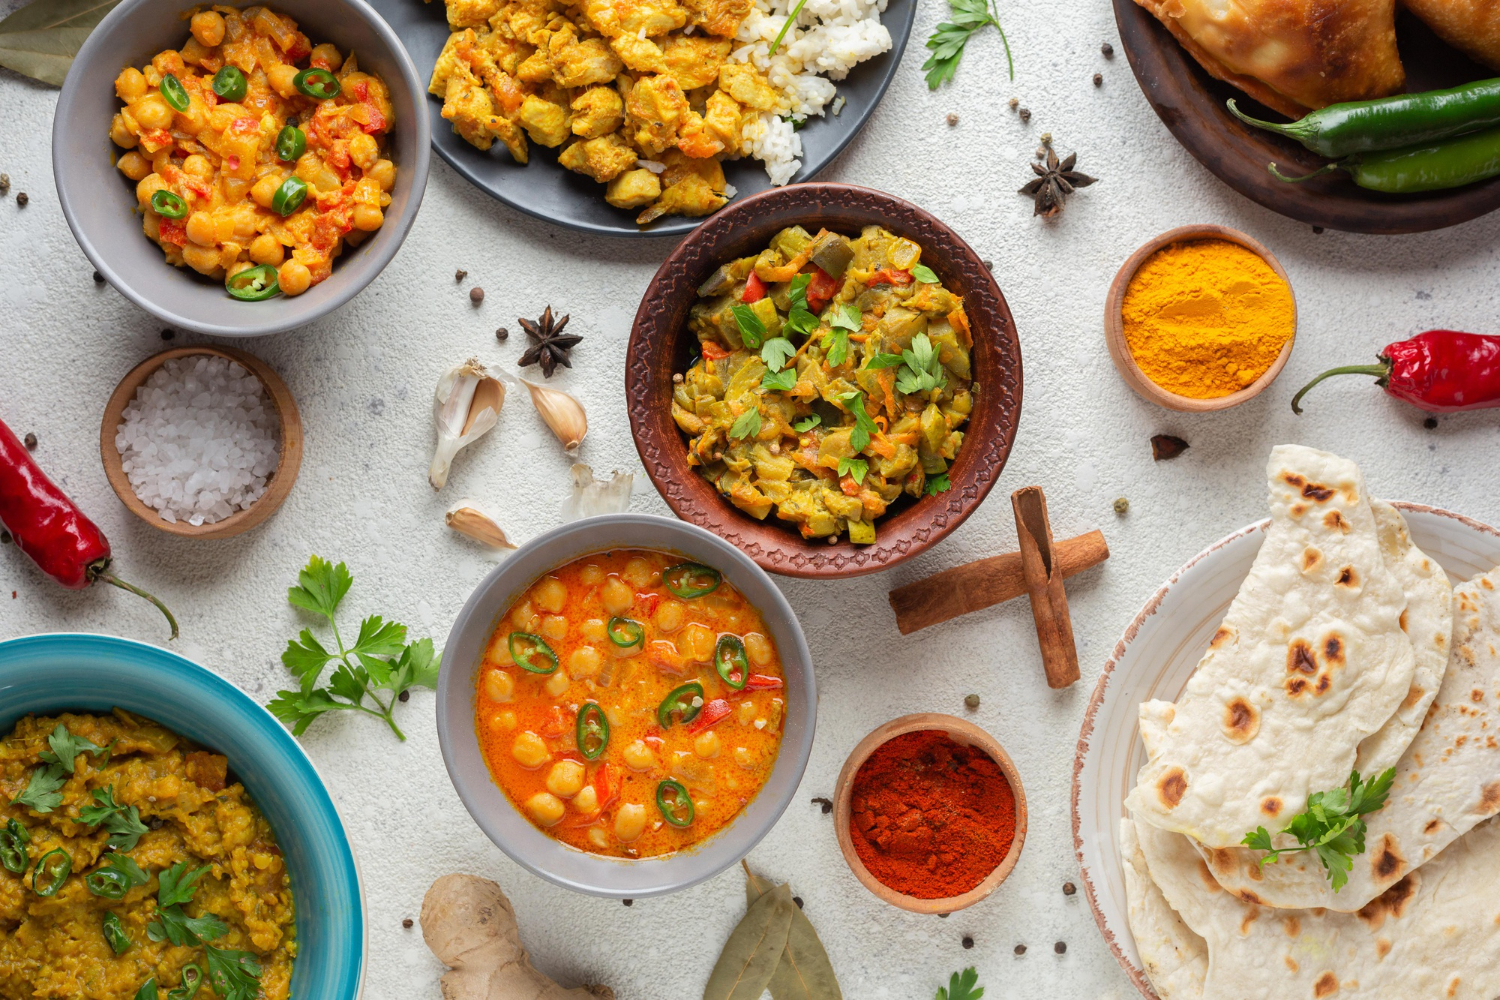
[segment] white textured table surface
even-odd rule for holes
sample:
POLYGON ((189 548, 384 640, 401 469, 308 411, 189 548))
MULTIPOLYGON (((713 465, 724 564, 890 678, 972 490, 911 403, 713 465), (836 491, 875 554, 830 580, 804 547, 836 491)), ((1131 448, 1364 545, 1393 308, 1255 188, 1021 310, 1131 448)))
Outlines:
MULTIPOLYGON (((1012 459, 988 503, 934 551, 884 574, 833 584, 783 580, 813 649, 821 695, 816 745, 797 799, 749 861, 760 873, 791 883, 829 948, 847 997, 928 999, 952 970, 973 963, 994 997, 1118 1000, 1132 995, 1079 895, 1064 897, 1062 883, 1077 879, 1067 802, 1079 721, 1103 662, 1132 615, 1170 572, 1205 545, 1263 514, 1262 466, 1272 445, 1287 440, 1340 451, 1359 461, 1377 495, 1442 505, 1494 523, 1500 516, 1496 415, 1446 416, 1430 431, 1419 414, 1357 378, 1323 385, 1300 420, 1286 405, 1296 387, 1326 366, 1369 361, 1383 344, 1432 326, 1500 332, 1494 275, 1500 215, 1429 235, 1390 238, 1314 232, 1253 205, 1219 183, 1178 146, 1145 103, 1122 54, 1103 59, 1100 42, 1118 42, 1108 3, 1001 5, 1018 68, 1012 85, 994 33, 976 39, 953 85, 931 95, 918 70, 942 5, 927 0, 895 82, 862 134, 822 177, 884 188, 930 209, 991 260, 1021 332, 1026 402, 1012 459), (808 798, 829 794, 847 751, 874 726, 921 709, 962 714, 968 692, 983 700, 971 717, 1003 741, 1023 775, 1032 813, 1025 853, 1010 880, 986 902, 944 920, 883 905, 858 884, 839 856, 830 819, 808 798), (1234 225, 1270 246, 1290 273, 1302 318, 1296 349, 1280 381, 1257 400, 1221 416, 1174 415, 1141 401, 1118 379, 1105 350, 1100 318, 1106 289, 1122 259, 1156 232, 1195 221, 1234 225), (1062 693, 1046 689, 1027 605, 1023 599, 902 639, 884 597, 892 585, 1016 546, 1008 492, 1033 482, 1046 488, 1058 537, 1101 527, 1113 558, 1069 584, 1084 680, 1062 693), (1075 195, 1062 219, 1044 224, 1018 194, 1039 135, 1049 131, 1100 183, 1075 195), (1174 462, 1153 464, 1147 438, 1162 431, 1187 438, 1192 448, 1174 462), (1012 93, 1034 114, 1027 126, 1004 107, 1012 93), (1110 506, 1121 494, 1132 502, 1123 519, 1110 506)), ((427 486, 433 388, 442 371, 469 356, 512 365, 524 342, 515 320, 553 304, 586 339, 553 382, 583 399, 592 420, 582 459, 599 471, 640 470, 621 397, 624 353, 634 309, 669 242, 590 240, 534 221, 489 200, 436 159, 421 213, 400 255, 364 294, 336 315, 308 328, 244 345, 279 370, 300 403, 307 437, 301 477, 282 510, 261 529, 221 543, 177 540, 136 521, 110 492, 97 455, 99 417, 111 389, 131 366, 162 347, 161 325, 110 288, 96 286, 56 204, 48 145, 57 92, 0 71, 0 166, 14 186, 0 207, 0 344, 0 418, 41 440, 35 457, 109 534, 121 573, 170 602, 182 622, 181 650, 265 700, 288 681, 278 655, 302 623, 283 595, 311 552, 351 565, 350 612, 392 615, 439 642, 490 558, 442 526, 441 512, 459 496, 478 496, 500 510, 512 539, 524 540, 559 523, 569 463, 525 400, 512 396, 495 433, 461 456, 442 495, 427 486), (488 294, 476 310, 465 293, 477 281, 488 294), (492 334, 502 324, 514 332, 502 348, 492 334)), ((407 744, 367 717, 319 721, 302 741, 332 787, 361 861, 369 900, 369 1000, 436 997, 439 969, 416 929, 402 930, 434 877, 459 870, 495 878, 511 897, 536 964, 564 982, 605 981, 625 1000, 698 997, 722 941, 743 911, 743 881, 737 869, 683 893, 624 906, 554 888, 513 865, 473 824, 445 778, 433 725, 433 694, 419 690, 401 710, 407 744)), ((150 605, 106 587, 73 594, 54 585, 12 549, 0 550, 0 638, 52 630, 99 631, 160 642, 164 625, 150 605)), ((633 510, 668 512, 641 474, 633 510)))

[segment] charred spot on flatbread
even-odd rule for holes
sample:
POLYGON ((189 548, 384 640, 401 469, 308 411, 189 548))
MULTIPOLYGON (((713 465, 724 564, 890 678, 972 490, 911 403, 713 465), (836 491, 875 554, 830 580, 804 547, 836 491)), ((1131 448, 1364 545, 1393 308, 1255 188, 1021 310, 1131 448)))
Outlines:
POLYGON ((1352 527, 1339 510, 1334 509, 1327 512, 1323 519, 1324 526, 1330 530, 1338 530, 1344 533, 1348 533, 1352 527))
POLYGON ((1323 561, 1323 554, 1320 550, 1313 546, 1307 546, 1302 553, 1302 573, 1312 573, 1323 561))
POLYGON ((1380 928, 1387 918, 1400 919, 1406 911, 1417 890, 1416 872, 1411 872, 1358 911, 1359 918, 1367 924, 1372 931, 1380 928))
POLYGON ((1339 986, 1337 978, 1333 972, 1329 971, 1319 976, 1313 987, 1313 996, 1319 1000, 1329 997, 1338 992, 1339 986))
POLYGON ((1326 661, 1333 665, 1341 665, 1344 661, 1344 644, 1338 635, 1332 633, 1324 639, 1324 656, 1326 661))
POLYGON ((1295 938, 1299 936, 1301 930, 1300 919, 1296 917, 1284 917, 1283 924, 1286 934, 1290 937, 1295 938))
POLYGON ((1423 829, 1424 834, 1430 836, 1436 833, 1443 826, 1443 820, 1440 818, 1434 818, 1427 823, 1423 829))
POLYGON ((1216 631, 1210 642, 1210 648, 1215 649, 1219 648, 1231 640, 1235 638, 1236 633, 1232 628, 1225 626, 1221 626, 1216 631))
POLYGON ((1253 704, 1243 697, 1237 696, 1230 699, 1225 708, 1223 723, 1223 731, 1226 738, 1233 744, 1242 745, 1256 737, 1260 727, 1260 714, 1253 704))
POLYGON ((1392 950, 1392 942, 1384 938, 1378 938, 1375 943, 1376 952, 1378 958, 1383 959, 1392 950))
POLYGON ((1234 892, 1234 895, 1243 902, 1256 906, 1265 905, 1263 900, 1253 892, 1247 889, 1239 889, 1234 892))
POLYGON ((1386 832, 1372 854, 1371 861, 1371 871, 1375 881, 1379 883, 1387 882, 1401 875, 1407 868, 1406 862, 1399 852, 1399 843, 1392 834, 1386 832))
POLYGON ((1157 788, 1160 799, 1164 806, 1169 809, 1174 808, 1180 803, 1187 789, 1188 784, 1185 772, 1180 768, 1174 767, 1165 772, 1158 782, 1157 788))
POLYGON ((1284 961, 1289 970, 1294 974, 1300 973, 1300 965, 1289 955, 1284 957, 1284 961))
POLYGON ((1307 505, 1300 503, 1294 503, 1290 508, 1290 513, 1293 518, 1301 518, 1307 511, 1307 505))
POLYGON ((1481 815, 1488 816, 1500 812, 1500 780, 1482 787, 1480 803, 1475 811, 1481 815))
POLYGON ((1261 811, 1267 815, 1273 817, 1277 817, 1285 806, 1281 799, 1275 796, 1269 796, 1262 800, 1260 807, 1261 811))
POLYGON ((1356 589, 1360 586, 1358 575, 1353 566, 1345 566, 1340 571, 1335 583, 1337 586, 1341 586, 1356 589))
POLYGON ((1425 690, 1419 685, 1413 684, 1402 704, 1403 709, 1408 710, 1415 707, 1421 701, 1425 694, 1425 690))
POLYGON ((1319 669, 1311 647, 1305 640, 1299 639, 1294 641, 1288 646, 1287 669, 1288 673, 1300 673, 1308 675, 1316 674, 1319 669))
POLYGON ((1305 678, 1296 676, 1287 679, 1286 685, 1286 689, 1289 696, 1296 697, 1300 695, 1306 690, 1309 685, 1305 678))

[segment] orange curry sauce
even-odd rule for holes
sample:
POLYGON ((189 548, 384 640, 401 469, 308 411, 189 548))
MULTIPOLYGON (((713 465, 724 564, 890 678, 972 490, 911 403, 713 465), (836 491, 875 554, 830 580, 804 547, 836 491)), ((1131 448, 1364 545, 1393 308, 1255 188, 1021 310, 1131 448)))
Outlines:
MULTIPOLYGON (((782 735, 786 695, 779 655, 760 614, 727 580, 698 598, 676 597, 663 580, 664 571, 685 561, 681 556, 654 550, 619 550, 582 557, 540 578, 508 609, 489 641, 476 683, 476 730, 493 779, 536 826, 564 843, 590 853, 631 859, 659 856, 690 847, 728 825, 763 786, 774 766, 782 735), (592 720, 591 702, 597 704, 609 721, 608 740, 591 760, 580 750, 576 736, 580 711, 592 720), (692 799, 692 820, 677 827, 657 802, 662 782, 680 782, 692 799), (695 682, 702 686, 702 699, 684 699, 687 722, 672 714, 664 727, 658 709, 675 690, 695 682), (536 667, 551 668, 551 659, 516 633, 539 637, 556 656, 556 670, 539 674, 518 666, 511 647, 536 667), (739 642, 750 671, 729 668, 730 684, 715 667, 716 649, 731 664, 739 642)), ((677 822, 687 817, 669 784, 666 803, 677 822)), ((584 748, 598 751, 597 729, 584 748)))

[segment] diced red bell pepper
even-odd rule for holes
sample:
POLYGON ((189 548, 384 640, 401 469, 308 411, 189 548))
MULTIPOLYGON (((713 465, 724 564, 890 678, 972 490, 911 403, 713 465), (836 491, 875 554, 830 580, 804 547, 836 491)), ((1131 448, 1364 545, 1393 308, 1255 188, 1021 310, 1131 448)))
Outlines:
MULTIPOLYGON (((811 280, 806 290, 806 297, 810 311, 815 313, 820 312, 828 303, 841 287, 841 283, 821 269, 815 266, 811 274, 811 280)), ((912 279, 908 275, 908 282, 912 279)))
POLYGON ((884 284, 904 286, 912 283, 914 279, 909 272, 890 268, 880 268, 866 282, 866 286, 871 288, 884 284))
POLYGON ((721 346, 715 341, 704 341, 702 344, 702 353, 705 360, 710 361, 716 361, 730 356, 731 352, 727 349, 721 346))
POLYGON ((185 247, 187 240, 184 221, 164 217, 160 219, 159 230, 159 237, 162 242, 174 244, 180 247, 185 247))
POLYGON ((689 727, 689 733, 696 734, 700 733, 731 715, 731 708, 727 699, 717 698, 706 703, 698 717, 689 727))
POLYGON ((653 593, 643 593, 637 595, 637 603, 641 606, 644 615, 652 615, 661 601, 661 595, 653 593))
POLYGON ((597 798, 597 809, 601 811, 612 803, 618 796, 620 788, 619 783, 611 781, 610 765, 604 762, 596 773, 593 783, 597 798))
POLYGON ((782 678, 768 675, 752 674, 747 681, 746 688, 750 690, 769 690, 780 689, 785 685, 782 678))
POLYGON ((840 486, 841 490, 846 496, 851 497, 859 496, 860 486, 851 476, 847 474, 840 479, 840 486))
POLYGON ((571 727, 564 711, 561 706, 553 706, 550 721, 541 727, 541 735, 552 738, 560 737, 567 733, 571 727))
POLYGON ((745 289, 740 300, 745 303, 753 303, 764 297, 767 290, 765 283, 752 271, 748 277, 745 289))

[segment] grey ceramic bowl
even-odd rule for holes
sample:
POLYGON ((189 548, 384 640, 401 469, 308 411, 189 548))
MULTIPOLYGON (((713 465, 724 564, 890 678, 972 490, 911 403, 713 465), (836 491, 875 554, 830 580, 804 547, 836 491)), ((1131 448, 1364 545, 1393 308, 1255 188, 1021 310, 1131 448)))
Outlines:
POLYGON ((481 583, 459 614, 444 649, 437 696, 437 728, 445 764, 461 800, 484 833, 521 866, 558 885, 595 896, 640 898, 674 892, 710 878, 743 858, 773 827, 793 797, 809 760, 816 719, 816 689, 810 653, 791 606, 765 572, 733 546, 705 530, 681 521, 654 516, 625 514, 590 518, 563 526, 529 541, 481 583), (542 575, 583 555, 625 547, 660 549, 679 553, 718 569, 761 613, 781 655, 787 691, 787 711, 779 757, 766 784, 730 825, 690 850, 659 858, 625 861, 584 853, 547 836, 522 815, 493 780, 479 748, 475 724, 476 674, 491 633, 511 603, 542 575))
POLYGON ((270 6, 293 17, 315 43, 326 41, 356 53, 361 67, 377 73, 387 84, 397 120, 387 146, 398 171, 384 225, 358 248, 348 248, 335 262, 333 276, 297 297, 280 296, 264 302, 241 302, 228 297, 222 286, 187 269, 167 266, 158 247, 142 233, 133 184, 113 166, 119 150, 108 138, 110 124, 121 103, 114 94, 113 80, 126 65, 142 66, 163 49, 180 47, 190 35, 181 14, 203 3, 192 0, 124 0, 94 29, 76 57, 64 83, 55 115, 53 137, 54 176, 62 210, 78 243, 98 271, 122 294, 170 325, 216 336, 249 337, 279 332, 309 323, 346 303, 374 279, 397 252, 417 213, 429 172, 431 129, 424 86, 397 35, 364 0, 306 0, 270 6))

